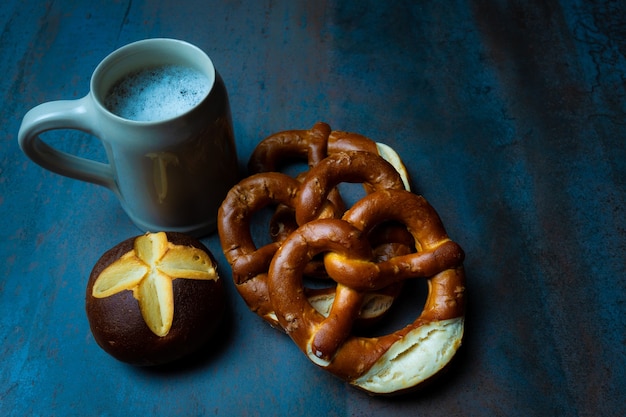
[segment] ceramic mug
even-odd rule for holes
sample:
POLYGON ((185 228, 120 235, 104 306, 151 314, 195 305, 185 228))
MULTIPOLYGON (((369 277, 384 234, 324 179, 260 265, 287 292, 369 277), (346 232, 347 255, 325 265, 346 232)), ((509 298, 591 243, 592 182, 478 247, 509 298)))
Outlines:
MULTIPOLYGON (((224 83, 207 55, 197 47, 182 41, 171 39, 148 39, 126 45, 107 56, 96 68, 91 78, 89 93, 81 99, 54 101, 41 104, 29 111, 23 119, 18 136, 20 147, 27 156, 42 167, 65 176, 105 186, 116 194, 124 210, 135 224, 144 231, 177 231, 201 237, 215 229, 218 208, 229 190, 237 181, 238 165, 228 95, 224 83), (137 120, 115 114, 111 109, 108 96, 124 78, 147 69, 168 67, 194 70, 206 78, 208 92, 199 98, 199 102, 177 115, 166 115, 160 120, 141 119, 137 120), (86 132, 100 139, 106 151, 108 163, 102 163, 58 150, 44 142, 39 136, 48 130, 75 129, 86 132)), ((166 108, 171 104, 164 99, 154 101, 166 108)))

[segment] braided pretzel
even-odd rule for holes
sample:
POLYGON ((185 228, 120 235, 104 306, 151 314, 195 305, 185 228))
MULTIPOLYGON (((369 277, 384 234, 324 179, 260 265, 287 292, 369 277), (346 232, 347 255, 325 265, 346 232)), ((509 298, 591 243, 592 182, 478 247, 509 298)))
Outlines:
POLYGON ((448 364, 461 344, 464 325, 464 293, 463 250, 449 239, 435 210, 420 196, 401 190, 383 190, 368 195, 359 201, 341 219, 324 219, 312 221, 301 226, 285 240, 271 262, 268 277, 268 290, 279 322, 293 340, 312 362, 356 386, 372 394, 391 394, 414 387, 432 376, 448 364), (423 310, 413 323, 388 335, 375 338, 351 336, 351 329, 365 290, 387 287, 391 283, 419 277, 428 278, 429 294, 423 310), (389 219, 405 224, 415 239, 416 253, 397 257, 378 263, 371 262, 372 251, 365 235, 377 225, 389 219), (302 272, 308 259, 325 251, 325 263, 328 273, 337 283, 335 300, 327 317, 323 317, 312 307, 307 299, 299 296, 302 290, 302 272))

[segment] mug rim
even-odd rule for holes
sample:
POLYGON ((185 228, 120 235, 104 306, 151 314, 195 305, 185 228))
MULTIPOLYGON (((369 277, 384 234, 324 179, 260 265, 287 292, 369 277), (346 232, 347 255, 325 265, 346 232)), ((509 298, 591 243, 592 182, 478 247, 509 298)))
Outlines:
POLYGON ((215 68, 211 59, 204 51, 197 46, 186 41, 170 38, 148 38, 128 43, 115 50, 102 59, 92 74, 90 81, 90 93, 96 106, 103 114, 119 123, 140 126, 152 126, 171 122, 187 115, 196 110, 208 99, 215 84, 217 76, 215 68), (148 121, 127 119, 112 112, 104 105, 104 99, 112 87, 125 75, 133 71, 162 64, 172 64, 189 66, 202 72, 209 80, 209 87, 204 97, 194 106, 180 114, 160 120, 148 121), (134 56, 142 54, 148 54, 152 52, 154 56, 152 63, 131 65, 131 69, 124 70, 120 75, 107 78, 110 72, 134 56), (200 59, 196 64, 183 63, 183 53, 179 48, 183 47, 197 55, 200 59), (154 53, 161 45, 167 46, 167 50, 154 53))

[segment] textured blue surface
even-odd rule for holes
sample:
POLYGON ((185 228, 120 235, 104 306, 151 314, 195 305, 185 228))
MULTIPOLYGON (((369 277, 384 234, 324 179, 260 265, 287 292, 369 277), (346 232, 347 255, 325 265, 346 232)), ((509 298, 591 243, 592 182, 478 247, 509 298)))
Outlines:
MULTIPOLYGON (((378 415, 618 416, 626 414, 626 96, 626 7, 615 1, 399 1, 387 6, 377 1, 66 1, 7 0, 0 5, 0 141, 0 415, 309 415, 365 416, 378 415), (415 188, 438 210, 451 236, 465 248, 469 298, 466 343, 445 380, 424 392, 397 399, 370 398, 311 365, 288 339, 257 319, 228 284, 230 317, 223 344, 191 362, 159 370, 136 369, 114 361, 94 344, 84 312, 84 291, 91 267, 104 251, 137 232, 108 190, 48 173, 25 158, 17 147, 17 131, 23 114, 40 101, 79 98, 87 92, 90 75, 99 61, 118 46, 146 37, 175 37, 197 44, 210 55, 229 89, 241 167, 259 140, 279 130, 308 128, 321 119, 337 130, 356 131, 395 148, 407 164, 415 188)), ((102 160, 105 155, 98 141, 78 132, 52 132, 45 139, 66 150, 102 160)), ((228 280, 230 276, 216 236, 203 239, 221 263, 221 272, 228 280)))

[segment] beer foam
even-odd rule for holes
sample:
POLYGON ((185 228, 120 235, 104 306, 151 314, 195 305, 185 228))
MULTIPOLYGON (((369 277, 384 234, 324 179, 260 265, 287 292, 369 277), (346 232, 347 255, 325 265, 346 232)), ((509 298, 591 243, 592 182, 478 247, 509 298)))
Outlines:
POLYGON ((209 91, 210 87, 208 78, 198 71, 187 67, 171 65, 148 68, 129 74, 115 85, 108 94, 105 100, 105 107, 113 113, 123 118, 136 121, 157 121, 169 119, 184 113, 194 107, 205 98, 209 91))

